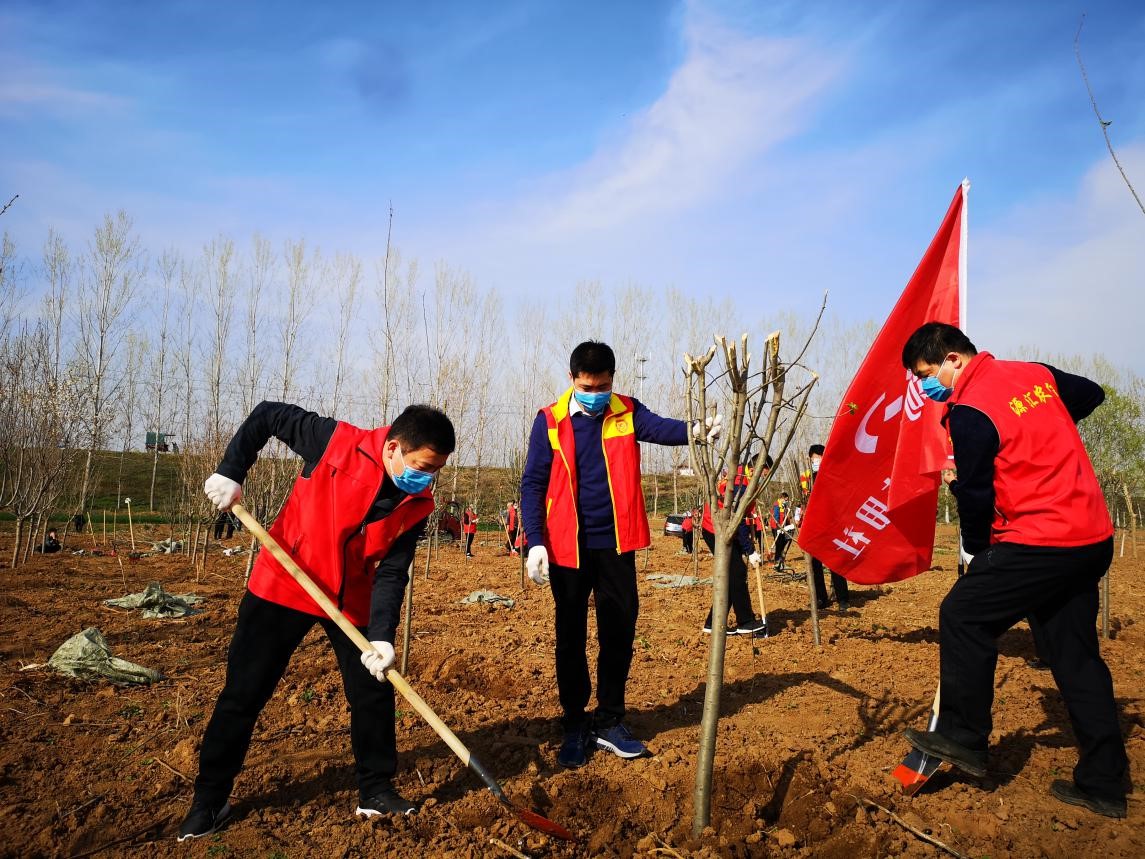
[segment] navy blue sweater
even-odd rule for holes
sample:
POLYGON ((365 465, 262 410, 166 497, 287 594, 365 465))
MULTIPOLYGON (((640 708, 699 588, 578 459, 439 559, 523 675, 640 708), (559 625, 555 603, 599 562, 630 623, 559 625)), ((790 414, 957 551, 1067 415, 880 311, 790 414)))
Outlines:
MULTIPOLYGON (((615 521, 603 452, 602 436, 604 411, 595 417, 579 412, 571 416, 574 438, 578 493, 577 503, 582 537, 587 548, 598 549, 616 548, 615 521)), ((521 502, 522 518, 529 546, 542 545, 543 541, 547 491, 553 456, 544 414, 539 411, 532 427, 527 456, 521 483, 521 502)), ((687 425, 685 421, 659 417, 633 398, 633 424, 637 441, 676 446, 687 444, 687 425)))

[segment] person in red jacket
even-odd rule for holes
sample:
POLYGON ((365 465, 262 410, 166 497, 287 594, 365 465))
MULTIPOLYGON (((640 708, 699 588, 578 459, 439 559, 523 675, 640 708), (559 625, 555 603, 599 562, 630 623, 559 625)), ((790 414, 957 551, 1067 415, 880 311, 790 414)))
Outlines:
POLYGON ((462 517, 462 529, 464 536, 466 557, 474 557, 472 548, 477 528, 478 517, 470 506, 465 508, 462 517))
POLYGON ((1098 583, 1111 564, 1113 527, 1099 483, 1075 425, 1104 401, 1104 389, 1088 379, 1041 364, 998 360, 988 352, 979 353, 959 328, 933 321, 915 331, 903 348, 902 363, 921 380, 924 394, 948 405, 944 420, 953 445, 956 477, 947 480, 959 508, 965 569, 941 604, 939 618, 941 703, 935 732, 905 731, 914 748, 979 777, 986 775, 998 638, 1025 616, 1041 628, 1039 651, 1047 660, 1067 708, 1080 751, 1072 780, 1054 780, 1050 791, 1057 799, 1111 817, 1125 817, 1128 764, 1109 670, 1101 656, 1096 630, 1098 583))
POLYGON ((264 402, 254 409, 230 442, 216 472, 205 481, 204 491, 219 511, 227 511, 242 498, 241 484, 268 439, 277 437, 304 460, 302 470, 270 532, 373 645, 376 652, 365 655, 267 551, 259 554, 242 600, 228 655, 226 681, 204 733, 191 807, 179 829, 178 841, 210 834, 226 823, 231 811, 229 796, 248 749, 256 721, 286 669, 292 654, 315 622, 321 625, 334 650, 350 709, 350 735, 359 790, 358 815, 409 814, 416 806, 396 793, 391 782, 397 766, 394 693, 384 674, 394 660, 393 639, 417 541, 434 506, 430 484, 456 446, 453 426, 445 414, 428 406, 408 406, 388 428, 362 429, 288 404, 264 402))
POLYGON ((690 510, 685 513, 681 523, 682 535, 682 542, 683 550, 689 555, 693 553, 694 527, 693 512, 690 510))

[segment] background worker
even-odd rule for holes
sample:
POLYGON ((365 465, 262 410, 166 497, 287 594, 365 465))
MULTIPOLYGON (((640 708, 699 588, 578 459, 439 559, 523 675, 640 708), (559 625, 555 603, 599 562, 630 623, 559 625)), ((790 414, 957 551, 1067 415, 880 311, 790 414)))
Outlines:
MULTIPOLYGON (((822 463, 824 448, 823 444, 814 444, 809 447, 810 468, 800 473, 800 484, 804 493, 803 506, 805 508, 822 463)), ((824 577, 824 564, 819 560, 812 557, 810 562, 818 610, 826 609, 831 603, 826 589, 824 577)), ((848 581, 842 576, 831 570, 832 586, 840 611, 846 612, 850 609, 848 581)))
POLYGON ((506 536, 506 546, 510 556, 516 556, 519 554, 520 538, 520 524, 517 507, 514 501, 508 501, 503 519, 506 536))
POLYGON ((474 557, 472 550, 474 540, 477 529, 478 518, 471 506, 467 506, 462 515, 462 529, 464 537, 464 544, 465 556, 468 558, 474 557))
POLYGON ((228 655, 226 680, 204 733, 192 805, 180 828, 179 841, 211 834, 226 822, 230 814, 229 796, 248 750, 256 720, 285 671, 292 654, 315 623, 321 624, 334 651, 350 710, 350 736, 359 791, 357 815, 409 814, 416 806, 395 792, 391 781, 397 766, 394 693, 384 674, 394 661, 393 639, 417 541, 434 506, 430 485, 456 444, 453 426, 444 413, 428 406, 408 406, 388 428, 362 429, 288 404, 264 402, 254 409, 230 442, 217 471, 206 480, 203 491, 219 510, 226 511, 242 498, 241 484, 268 439, 276 436, 304 460, 303 469, 269 532, 371 641, 376 652, 364 655, 268 551, 259 553, 242 600, 228 655))
MULTIPOLYGON (((556 674, 565 734, 557 760, 566 767, 584 766, 590 740, 625 759, 645 755, 648 749, 624 726, 625 690, 632 659, 638 606, 634 552, 651 544, 641 482, 639 441, 678 446, 687 443, 687 423, 658 416, 634 399, 613 393, 615 355, 607 344, 592 341, 580 343, 571 353, 569 369, 570 388, 555 402, 539 410, 533 425, 521 485, 524 532, 529 545, 527 567, 530 578, 539 585, 549 581, 554 598, 556 637, 556 674), (595 601, 599 647, 596 712, 590 717, 586 712, 592 689, 586 652, 589 596, 595 601)), ((719 434, 719 417, 708 419, 707 438, 719 434)))
POLYGON ((1112 564, 1114 530, 1098 481, 1075 424, 1103 402, 1105 393, 1094 381, 1041 364, 997 360, 988 352, 979 353, 962 331, 944 323, 927 323, 912 334, 903 348, 903 365, 922 380, 922 391, 932 399, 949 404, 944 418, 953 446, 957 479, 950 483, 959 509, 965 574, 958 578, 940 606, 941 705, 935 732, 906 731, 914 747, 976 776, 985 776, 999 637, 1025 616, 1042 628, 1037 645, 1049 663, 1067 710, 1081 752, 1071 780, 1055 779, 1050 792, 1059 800, 1114 818, 1125 817, 1128 764, 1110 673, 1102 658, 1097 637, 1098 582, 1112 564))
MULTIPOLYGON (((728 630, 728 634, 741 634, 763 637, 767 636, 766 618, 757 617, 753 611, 747 577, 747 569, 744 559, 745 555, 753 568, 758 568, 762 558, 753 544, 750 532, 745 522, 741 521, 737 526, 729 564, 729 612, 735 610, 736 626, 728 630)), ((702 538, 715 558, 715 533, 709 504, 704 504, 701 528, 702 538)), ((711 634, 713 617, 710 609, 703 628, 704 633, 711 634)), ((748 482, 744 482, 737 487, 733 487, 733 493, 743 494, 748 482)), ((722 496, 726 488, 726 481, 721 481, 716 490, 722 496)), ((772 463, 769 456, 764 473, 770 471, 772 463)), ((743 474, 742 468, 736 473, 743 474)))
POLYGON ((693 551, 694 535, 694 523, 692 511, 690 510, 685 513, 681 523, 683 549, 687 554, 691 555, 693 551))
POLYGON ((783 570, 786 553, 794 535, 795 525, 789 492, 783 491, 777 498, 771 509, 770 522, 775 543, 775 568, 778 572, 783 570))

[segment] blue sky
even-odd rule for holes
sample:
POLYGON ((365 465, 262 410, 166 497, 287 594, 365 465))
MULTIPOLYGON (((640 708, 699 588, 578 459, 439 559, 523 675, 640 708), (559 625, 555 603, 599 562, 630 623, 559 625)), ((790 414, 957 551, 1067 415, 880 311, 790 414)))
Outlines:
MULTIPOLYGON (((846 319, 882 318, 907 280, 964 175, 970 177, 970 334, 999 355, 1027 343, 1051 352, 1103 352, 1124 366, 1135 362, 1145 299, 1145 219, 1112 165, 1078 71, 1072 47, 1082 7, 1067 3, 455 2, 385 3, 0 2, 0 196, 22 195, 0 224, 34 258, 50 227, 81 244, 105 211, 128 209, 153 253, 169 245, 193 252, 221 231, 241 240, 255 231, 376 257, 384 250, 387 208, 395 207, 395 239, 407 256, 447 261, 508 296, 569 295, 581 280, 687 290, 742 305, 811 311, 828 288, 832 310, 846 319)), ((1141 194, 1145 181, 1145 4, 1087 2, 1082 55, 1118 153, 1141 194)))

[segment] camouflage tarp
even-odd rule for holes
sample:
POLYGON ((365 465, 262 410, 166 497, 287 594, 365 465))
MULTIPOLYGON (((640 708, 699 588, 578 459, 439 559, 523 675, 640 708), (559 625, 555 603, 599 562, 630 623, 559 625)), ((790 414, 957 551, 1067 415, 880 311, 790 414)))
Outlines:
POLYGON ((651 586, 657 588, 677 588, 711 584, 713 579, 709 578, 698 578, 693 576, 683 575, 655 574, 645 575, 645 579, 656 583, 651 586))
POLYGON ((499 595, 491 591, 476 591, 459 601, 463 604, 473 604, 482 603, 503 605, 508 608, 512 608, 516 604, 513 599, 499 595))
POLYGON ((106 605, 131 609, 143 608, 143 618, 164 618, 181 617, 196 613, 192 606, 203 599, 195 594, 172 594, 165 591, 159 582, 150 582, 144 592, 132 594, 119 598, 104 600, 106 605))
POLYGON ((181 541, 171 538, 161 541, 152 543, 152 554, 170 554, 180 552, 183 545, 181 541))
POLYGON ((112 656, 108 644, 100 631, 92 626, 66 640, 50 658, 48 665, 64 674, 82 679, 91 680, 103 677, 119 684, 154 683, 163 676, 158 672, 112 656))

